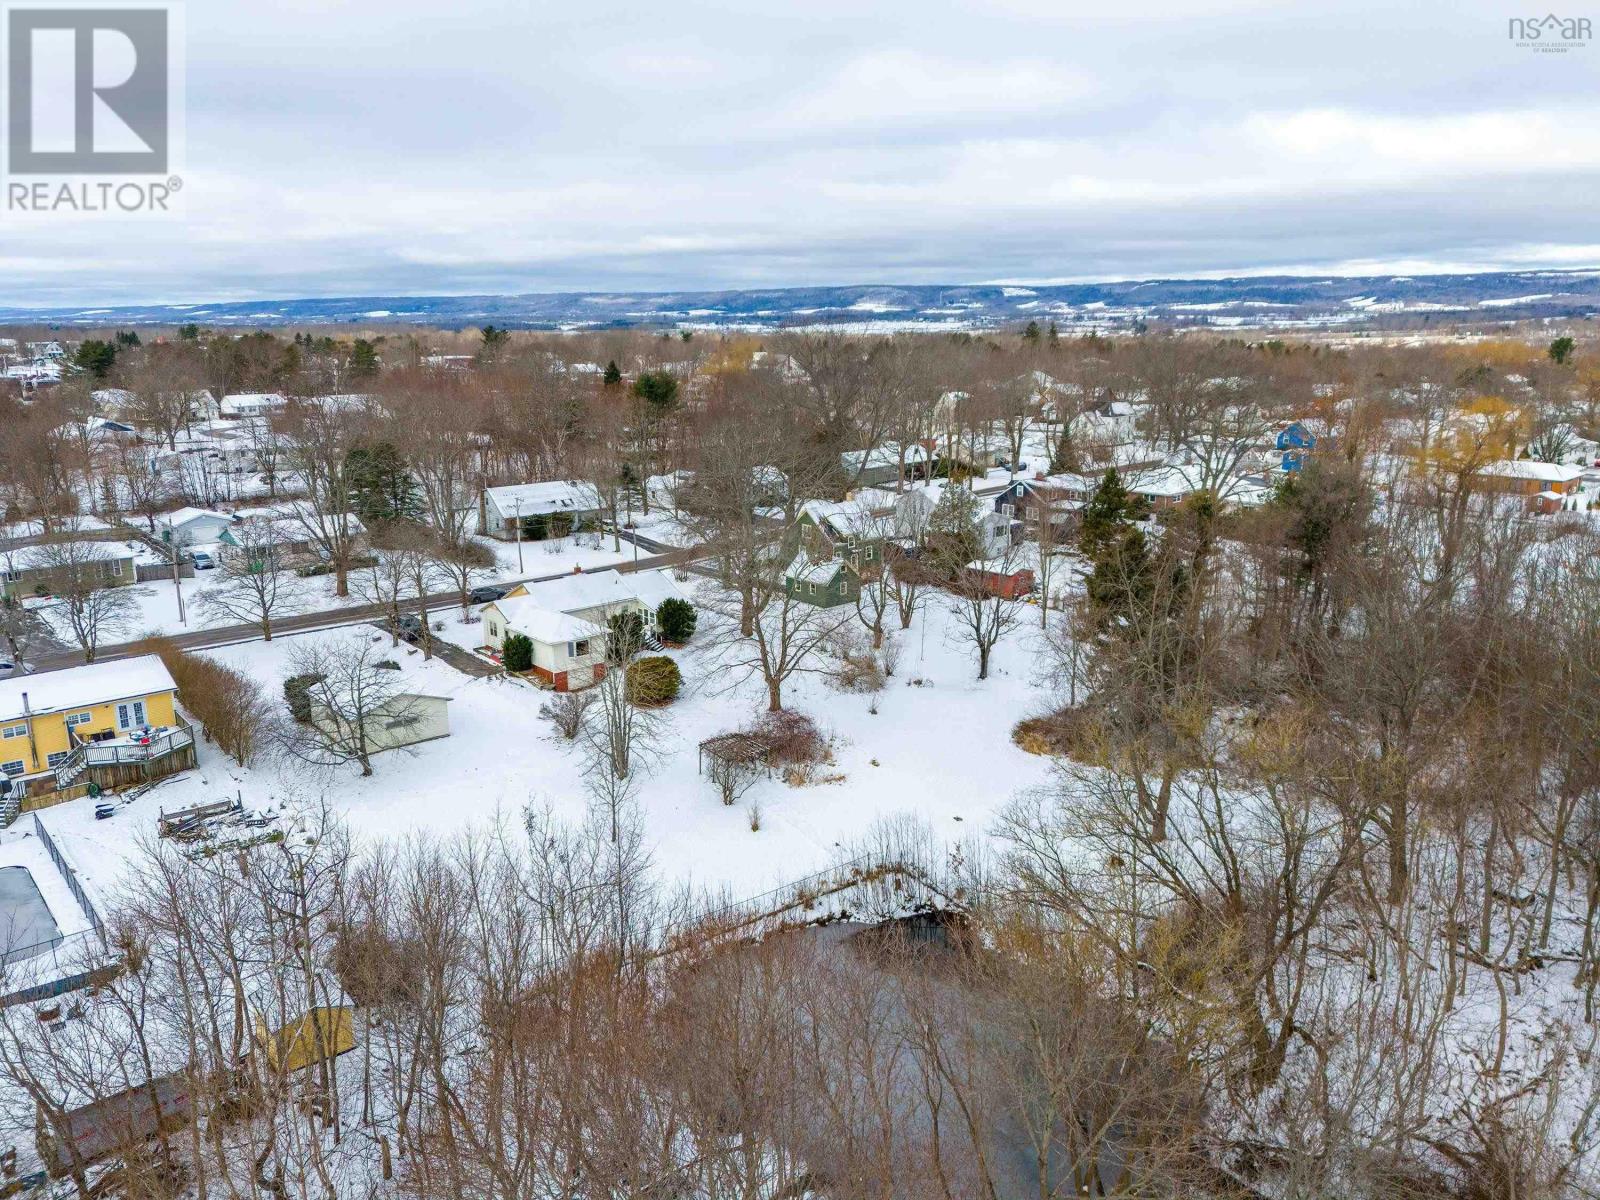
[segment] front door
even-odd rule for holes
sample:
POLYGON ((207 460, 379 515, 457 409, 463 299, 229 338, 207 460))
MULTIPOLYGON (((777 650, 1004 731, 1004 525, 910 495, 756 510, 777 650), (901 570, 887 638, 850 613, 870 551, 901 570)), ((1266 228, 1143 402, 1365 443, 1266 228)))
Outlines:
POLYGON ((146 724, 145 706, 143 701, 131 701, 117 705, 117 720, 119 729, 126 730, 141 728, 146 724))

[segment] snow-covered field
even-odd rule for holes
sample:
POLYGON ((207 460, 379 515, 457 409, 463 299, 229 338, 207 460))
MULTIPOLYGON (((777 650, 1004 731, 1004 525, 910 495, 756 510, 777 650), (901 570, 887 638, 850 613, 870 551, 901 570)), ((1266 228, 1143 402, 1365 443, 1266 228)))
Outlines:
MULTIPOLYGON (((967 648, 955 641, 947 615, 935 605, 905 635, 902 663, 871 711, 871 696, 836 691, 820 675, 796 676, 786 690, 786 706, 804 711, 835 738, 833 781, 802 787, 764 779, 735 806, 725 806, 697 770, 697 743, 716 733, 745 726, 766 706, 761 680, 734 680, 703 635, 676 655, 684 671, 685 694, 664 712, 657 762, 642 779, 638 797, 648 847, 661 879, 740 897, 757 895, 825 866, 884 817, 909 813, 928 823, 936 837, 953 842, 982 834, 1011 795, 1046 778, 1048 761, 1018 751, 1008 736, 1016 719, 1046 704, 1032 677, 1037 624, 1026 622, 997 649, 990 680, 979 683, 967 648), (752 803, 761 809, 761 829, 749 828, 752 803)), ((47 810, 41 817, 83 876, 92 895, 112 899, 142 835, 153 834, 158 813, 238 796, 248 809, 310 808, 325 800, 369 851, 382 841, 416 834, 447 835, 505 820, 517 823, 529 805, 577 822, 587 806, 582 755, 538 714, 549 693, 506 677, 472 678, 403 644, 393 655, 402 664, 406 690, 450 697, 451 737, 376 757, 373 777, 361 779, 352 766, 325 780, 309 780, 302 764, 268 762, 243 771, 210 746, 200 746, 200 767, 163 784, 103 822, 95 820, 93 803, 83 799, 47 810)), ((218 649, 214 656, 244 670, 276 695, 291 647, 304 638, 387 638, 373 627, 358 627, 218 649)), ((451 615, 443 636, 459 645, 476 646, 479 628, 451 615)))

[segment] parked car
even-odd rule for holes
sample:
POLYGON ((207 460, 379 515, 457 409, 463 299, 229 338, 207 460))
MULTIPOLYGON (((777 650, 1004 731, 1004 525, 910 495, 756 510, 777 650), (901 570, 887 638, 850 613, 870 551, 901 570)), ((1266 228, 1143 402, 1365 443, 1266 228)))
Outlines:
POLYGON ((409 642, 416 642, 421 635, 422 625, 420 618, 415 615, 406 615, 401 617, 398 623, 398 632, 400 637, 409 642))
POLYGON ((6 678, 18 672, 18 668, 16 664, 8 660, 0 660, 0 678, 6 678))
POLYGON ((468 595, 469 602, 476 604, 486 604, 503 598, 509 590, 507 587, 492 585, 482 585, 471 590, 468 595))
POLYGON ((193 554, 193 564, 196 570, 207 570, 212 569, 216 566, 216 562, 208 552, 198 551, 193 554))

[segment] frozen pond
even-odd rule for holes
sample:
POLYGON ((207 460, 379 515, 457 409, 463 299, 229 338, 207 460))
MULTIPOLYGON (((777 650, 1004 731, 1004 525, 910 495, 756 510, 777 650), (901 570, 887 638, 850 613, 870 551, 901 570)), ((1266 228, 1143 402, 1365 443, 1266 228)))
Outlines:
POLYGON ((0 962, 19 961, 48 951, 59 941, 60 931, 28 868, 21 866, 0 867, 0 962))

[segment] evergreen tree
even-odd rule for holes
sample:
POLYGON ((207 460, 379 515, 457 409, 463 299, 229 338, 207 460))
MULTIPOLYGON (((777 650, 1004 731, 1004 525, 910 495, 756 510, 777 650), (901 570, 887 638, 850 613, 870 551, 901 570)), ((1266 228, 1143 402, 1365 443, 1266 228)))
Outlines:
POLYGON ((697 614, 693 605, 688 601, 675 597, 669 597, 661 602, 656 611, 656 625, 663 640, 670 643, 681 644, 688 642, 692 636, 697 623, 697 614))
POLYGON ((983 555, 980 500, 968 489, 950 481, 944 488, 927 521, 927 540, 936 565, 952 576, 983 555))
POLYGON ((1092 561, 1097 560, 1102 546, 1129 522, 1145 515, 1145 506, 1142 500, 1128 491, 1115 468, 1108 468, 1103 478, 1083 507, 1079 542, 1081 551, 1092 561))
POLYGON ((678 383, 669 372, 658 370, 641 373, 633 385, 633 395, 645 404, 647 419, 655 420, 670 414, 677 406, 678 383))
POLYGON ((357 446, 348 453, 345 476, 350 480, 352 510, 365 522, 380 522, 417 519, 422 512, 418 488, 397 448, 391 442, 381 442, 371 446, 357 446))
POLYGON ((1025 342, 1036 345, 1041 340, 1041 330, 1037 320, 1030 320, 1023 332, 1022 337, 1025 342))
POLYGON ((358 338, 354 342, 349 365, 349 372, 352 378, 359 379, 369 378, 379 371, 379 360, 374 343, 366 339, 358 338))
POLYGON ((1153 568, 1147 538, 1136 526, 1121 524, 1098 544, 1093 569, 1086 583, 1086 593, 1096 627, 1103 628, 1135 621, 1148 609, 1154 586, 1153 568))
POLYGON ((96 380, 103 380, 109 372, 115 361, 117 353, 117 345, 97 339, 88 339, 81 344, 75 357, 77 367, 88 373, 96 380))
POLYGON ((197 342, 200 337, 200 330, 197 324, 193 323, 187 323, 180 327, 178 334, 179 340, 197 342))
POLYGON ((1053 347, 1059 343, 1059 333, 1057 324, 1053 319, 1048 324, 1047 337, 1048 341, 1053 347))
POLYGON ((1555 339, 1550 343, 1547 356, 1558 365, 1566 365, 1575 347, 1575 340, 1570 336, 1563 336, 1555 339))
POLYGON ((530 639, 524 634, 511 633, 505 637, 502 650, 502 662, 506 670, 513 673, 521 673, 531 670, 533 665, 533 647, 530 639))
POLYGON ((622 381, 622 374, 615 360, 609 360, 603 375, 603 384, 607 387, 615 387, 620 385, 622 381))

